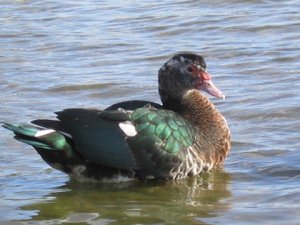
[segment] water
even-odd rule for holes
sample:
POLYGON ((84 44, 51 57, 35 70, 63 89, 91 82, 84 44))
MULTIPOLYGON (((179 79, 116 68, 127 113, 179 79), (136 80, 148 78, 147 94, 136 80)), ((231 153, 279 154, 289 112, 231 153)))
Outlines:
POLYGON ((300 93, 300 53, 300 3, 296 0, 285 1, 239 0, 214 1, 112 1, 33 1, 27 0, 9 1, 1 0, 0 5, 0 83, 1 87, 0 104, 0 120, 24 122, 37 118, 55 118, 52 112, 71 107, 96 107, 103 108, 120 101, 130 99, 146 99, 159 102, 157 90, 157 69, 173 54, 180 51, 192 51, 200 53, 205 57, 215 83, 227 96, 226 101, 212 99, 227 119, 233 135, 232 151, 224 166, 224 170, 202 175, 196 178, 175 182, 131 182, 115 184, 83 184, 69 180, 67 176, 49 167, 30 146, 14 141, 7 130, 0 129, 0 216, 1 224, 239 224, 300 224, 300 157, 297 151, 300 150, 300 93))

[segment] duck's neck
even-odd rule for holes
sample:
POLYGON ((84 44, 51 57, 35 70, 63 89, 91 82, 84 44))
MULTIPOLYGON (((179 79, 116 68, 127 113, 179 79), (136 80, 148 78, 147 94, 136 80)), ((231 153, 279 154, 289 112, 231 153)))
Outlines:
MULTIPOLYGON (((179 98, 174 98, 165 95, 161 95, 164 108, 170 110, 174 111, 180 114, 188 120, 194 124, 200 126, 205 121, 212 124, 219 120, 220 117, 223 118, 219 112, 216 109, 212 102, 205 96, 196 90, 190 90, 185 93, 179 98)), ((220 120, 223 121, 223 119, 220 120)))
POLYGON ((196 90, 190 90, 185 93, 180 99, 175 100, 167 97, 168 101, 163 102, 164 107, 170 110, 172 110, 178 113, 188 120, 196 129, 198 139, 197 143, 198 147, 202 151, 209 151, 209 154, 205 154, 210 158, 215 158, 213 164, 217 164, 222 163, 229 151, 230 147, 230 132, 225 119, 224 118, 209 99, 198 91, 196 90), (207 144, 210 149, 202 149, 206 146, 201 146, 203 142, 207 144))
POLYGON ((182 97, 180 101, 180 103, 182 110, 181 114, 183 116, 194 124, 198 126, 202 129, 210 129, 217 124, 225 122, 224 121, 223 116, 219 113, 212 102, 205 96, 198 91, 196 90, 190 90, 185 93, 182 97), (207 124, 207 126, 204 125, 207 124))

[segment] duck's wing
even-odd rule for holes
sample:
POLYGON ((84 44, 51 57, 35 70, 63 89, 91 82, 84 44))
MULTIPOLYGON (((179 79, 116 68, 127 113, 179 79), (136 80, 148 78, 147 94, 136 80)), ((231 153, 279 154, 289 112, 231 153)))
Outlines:
MULTIPOLYGON (((119 127, 116 121, 103 120, 98 115, 103 111, 95 109, 67 109, 56 113, 58 120, 54 120, 40 119, 32 121, 32 123, 41 127, 41 128, 27 126, 25 128, 34 130, 31 136, 18 135, 19 140, 38 148, 38 152, 52 167, 56 161, 60 161, 60 163, 67 160, 70 161, 64 154, 59 154, 57 151, 53 152, 45 151, 46 147, 48 149, 57 150, 56 146, 52 146, 51 135, 58 133, 65 141, 65 142, 70 144, 69 149, 79 158, 82 164, 94 163, 95 164, 116 168, 128 170, 137 169, 137 165, 125 140, 126 136, 119 127), (40 130, 57 131, 50 135, 46 135, 37 138, 33 136, 40 130), (45 145, 45 142, 49 142, 50 143, 45 145), (59 155, 61 160, 58 159, 59 155)), ((123 109, 133 110, 137 108, 147 106, 161 108, 159 104, 151 102, 134 100, 135 101, 127 101, 115 104, 107 108, 106 110, 123 109)), ((115 111, 121 116, 117 119, 120 121, 124 120, 127 115, 126 113, 119 113, 123 111, 115 111)), ((17 133, 23 130, 16 127, 14 130, 17 133)), ((45 134, 48 132, 44 131, 45 134)))
MULTIPOLYGON (((193 156, 189 155, 189 151, 194 142, 194 128, 182 117, 171 111, 167 110, 143 107, 136 110, 129 114, 129 119, 124 124, 123 130, 126 134, 126 129, 128 129, 128 134, 126 140, 139 167, 138 174, 141 177, 152 178, 176 179, 186 177, 190 170, 195 165, 190 165, 186 164, 187 160, 187 156, 191 156, 191 161, 194 160, 193 156)), ((103 118, 107 117, 107 111, 102 113, 103 118)))

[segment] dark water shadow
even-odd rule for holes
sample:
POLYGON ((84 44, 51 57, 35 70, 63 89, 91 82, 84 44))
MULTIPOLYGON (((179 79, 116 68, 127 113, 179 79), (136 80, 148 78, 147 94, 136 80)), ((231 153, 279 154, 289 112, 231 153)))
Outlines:
POLYGON ((216 171, 211 173, 202 175, 198 177, 174 182, 150 181, 152 182, 137 181, 118 183, 80 183, 72 180, 60 188, 65 191, 52 194, 52 200, 45 202, 24 206, 21 210, 28 210, 37 212, 38 213, 29 220, 17 221, 21 224, 208 224, 202 221, 206 218, 217 217, 230 209, 231 205, 225 199, 231 197, 230 187, 231 179, 229 174, 220 171, 216 171))

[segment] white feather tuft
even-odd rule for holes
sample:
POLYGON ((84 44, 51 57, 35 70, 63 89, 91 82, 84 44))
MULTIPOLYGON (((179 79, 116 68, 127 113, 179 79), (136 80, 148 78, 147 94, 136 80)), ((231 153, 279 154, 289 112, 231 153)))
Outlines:
POLYGON ((39 137, 43 136, 56 132, 55 130, 51 129, 45 129, 47 130, 42 130, 38 131, 35 135, 35 137, 39 137))
POLYGON ((137 133, 137 132, 134 125, 132 123, 128 122, 122 122, 124 123, 119 123, 119 126, 120 128, 127 136, 132 137, 136 135, 137 133))

